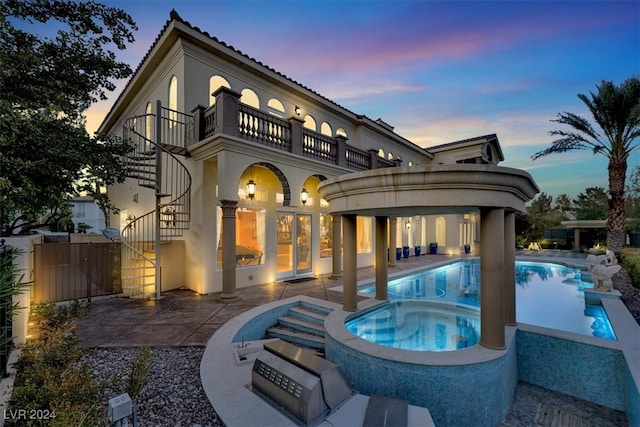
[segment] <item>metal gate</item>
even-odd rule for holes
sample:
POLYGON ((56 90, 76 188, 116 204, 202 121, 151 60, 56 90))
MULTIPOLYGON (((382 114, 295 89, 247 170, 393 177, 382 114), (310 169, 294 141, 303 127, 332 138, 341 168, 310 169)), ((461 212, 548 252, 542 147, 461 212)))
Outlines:
POLYGON ((36 303, 44 301, 56 302, 121 293, 121 282, 120 278, 121 264, 121 249, 119 243, 90 243, 46 243, 34 245, 34 265, 35 277, 31 293, 31 302, 36 303))

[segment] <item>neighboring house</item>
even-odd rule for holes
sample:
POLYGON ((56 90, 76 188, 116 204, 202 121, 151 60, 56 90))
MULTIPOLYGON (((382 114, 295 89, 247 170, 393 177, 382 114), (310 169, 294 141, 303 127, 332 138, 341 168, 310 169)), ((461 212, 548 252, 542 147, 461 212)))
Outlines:
POLYGON ((105 228, 105 220, 104 215, 97 204, 96 204, 94 199, 89 196, 84 196, 80 197, 74 197, 71 201, 72 219, 75 232, 80 232, 84 226, 79 226, 80 224, 84 224, 89 228, 86 228, 86 232, 91 233, 100 233, 101 230, 105 228))
MULTIPOLYGON (((328 206, 316 190, 319 183, 327 178, 369 169, 443 163, 497 164, 504 158, 496 135, 488 135, 424 149, 395 133, 394 128, 380 119, 374 120, 347 109, 187 23, 172 11, 171 16, 101 125, 101 130, 131 138, 138 148, 129 156, 129 180, 108 190, 113 201, 122 211, 111 219, 111 224, 121 224, 123 242, 130 248, 123 255, 123 286, 130 294, 152 294, 159 269, 154 267, 154 258, 161 254, 162 290, 185 286, 199 293, 222 292, 223 297, 235 296, 235 288, 334 272, 333 256, 340 257, 340 232, 333 228, 341 222, 328 213, 328 206)), ((473 250, 479 231, 477 211, 464 214, 396 218, 396 247, 420 247, 425 254, 431 243, 437 243, 438 253, 461 254, 467 244, 473 250)), ((357 217, 358 266, 374 265, 373 217, 357 217)))

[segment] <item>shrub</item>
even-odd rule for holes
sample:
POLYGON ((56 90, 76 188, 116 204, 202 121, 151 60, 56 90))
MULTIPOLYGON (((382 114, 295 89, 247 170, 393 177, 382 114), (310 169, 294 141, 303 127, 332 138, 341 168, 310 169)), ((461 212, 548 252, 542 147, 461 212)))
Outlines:
POLYGON ((132 400, 136 400, 143 387, 146 382, 150 367, 152 353, 147 347, 140 350, 133 362, 129 379, 128 393, 132 400))
POLYGON ((86 426, 106 425, 106 419, 103 408, 96 408, 100 398, 100 389, 94 385, 87 367, 77 367, 82 353, 78 339, 74 332, 78 317, 86 313, 87 306, 76 302, 68 306, 58 307, 51 303, 36 304, 33 309, 34 319, 39 332, 38 337, 27 341, 23 347, 19 358, 15 365, 17 373, 11 398, 8 405, 6 425, 86 426), (24 419, 11 419, 10 414, 20 410, 45 415, 47 419, 32 420, 25 423, 24 419))
POLYGON ((629 277, 634 287, 640 288, 640 249, 627 247, 622 249, 620 253, 620 262, 623 266, 629 277))

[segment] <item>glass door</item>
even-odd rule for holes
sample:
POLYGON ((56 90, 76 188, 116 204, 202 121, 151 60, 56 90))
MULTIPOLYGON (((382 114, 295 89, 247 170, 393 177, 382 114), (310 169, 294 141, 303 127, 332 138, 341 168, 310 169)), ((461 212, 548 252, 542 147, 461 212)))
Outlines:
POLYGON ((312 267, 312 214, 277 213, 277 279, 287 278, 311 274, 313 270, 312 267))
POLYGON ((311 239, 312 233, 312 223, 310 214, 296 214, 296 268, 295 275, 304 275, 312 273, 312 243, 311 239))
POLYGON ((289 277, 293 275, 293 225, 294 215, 291 213, 278 213, 277 215, 277 278, 289 277))

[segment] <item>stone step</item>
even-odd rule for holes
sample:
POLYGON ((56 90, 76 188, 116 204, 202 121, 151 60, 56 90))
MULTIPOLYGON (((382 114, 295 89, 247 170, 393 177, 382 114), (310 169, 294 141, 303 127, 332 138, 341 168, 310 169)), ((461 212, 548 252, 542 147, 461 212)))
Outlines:
POLYGON ((295 345, 300 345, 324 351, 325 339, 322 337, 312 334, 276 325, 267 329, 267 335, 272 338, 278 338, 295 345))
POLYGON ((289 309, 289 315, 305 320, 309 322, 323 325, 328 313, 321 312, 310 307, 301 305, 289 309))
POLYGON ((278 323, 288 328, 297 330, 319 336, 324 337, 325 335, 325 330, 324 325, 313 322, 309 322, 298 317, 292 316, 282 316, 278 318, 278 323))

